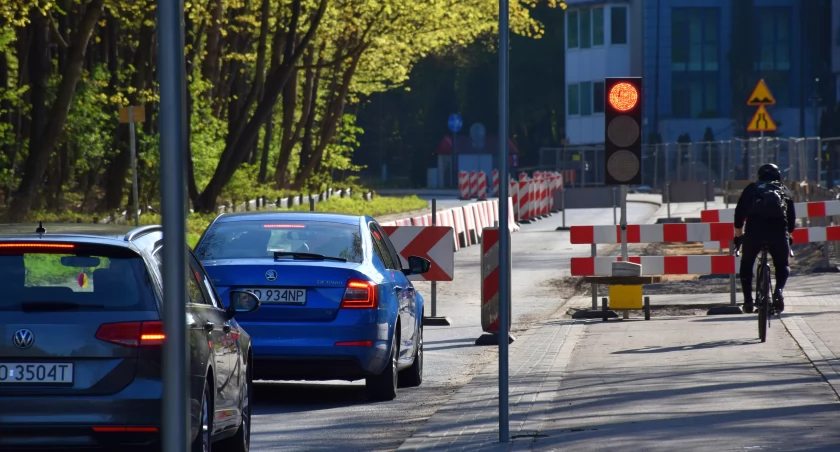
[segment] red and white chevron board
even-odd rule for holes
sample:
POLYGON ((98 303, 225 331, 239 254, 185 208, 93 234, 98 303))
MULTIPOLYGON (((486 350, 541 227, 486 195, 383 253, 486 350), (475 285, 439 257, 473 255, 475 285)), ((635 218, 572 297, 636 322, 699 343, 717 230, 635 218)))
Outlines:
MULTIPOLYGON (((797 218, 816 217, 822 217, 840 215, 840 201, 826 201, 794 203, 797 218)), ((729 209, 709 210, 701 210, 701 221, 705 223, 726 222, 734 222, 734 208, 729 209)))
MULTIPOLYGON (((627 243, 707 242, 712 241, 731 241, 734 237, 734 228, 732 223, 689 223, 687 224, 657 224, 627 225, 627 243)), ((621 226, 605 225, 595 226, 571 226, 570 231, 570 244, 604 244, 621 243, 621 226)))
POLYGON ((499 188, 500 181, 500 177, 499 170, 495 169, 492 172, 492 195, 494 196, 498 196, 499 194, 500 186, 499 188))
POLYGON ((454 276, 454 252, 452 244, 454 239, 453 228, 448 226, 382 226, 401 258, 403 268, 408 268, 407 258, 412 255, 428 259, 431 263, 430 271, 425 274, 408 276, 410 280, 427 281, 452 281, 454 276))
POLYGON ((459 188, 459 194, 462 199, 470 199, 470 177, 468 172, 464 171, 460 171, 458 176, 459 188))
POLYGON ((478 191, 478 172, 472 170, 469 175, 470 193, 470 197, 477 197, 478 191))
MULTIPOLYGON (((481 260, 480 264, 482 281, 481 292, 481 323, 483 332, 499 332, 499 287, 500 281, 499 277, 500 263, 499 240, 500 232, 499 228, 493 227, 484 229, 482 241, 481 260)), ((510 308, 510 299, 507 304, 510 308)), ((510 258, 507 263, 510 264, 510 258)))
MULTIPOLYGON (((721 274, 735 274, 740 263, 740 257, 729 255, 694 255, 692 256, 632 256, 628 258, 630 262, 641 264, 643 275, 698 275, 721 274)), ((621 261, 620 257, 576 257, 571 259, 571 276, 612 276, 612 262, 621 261)))

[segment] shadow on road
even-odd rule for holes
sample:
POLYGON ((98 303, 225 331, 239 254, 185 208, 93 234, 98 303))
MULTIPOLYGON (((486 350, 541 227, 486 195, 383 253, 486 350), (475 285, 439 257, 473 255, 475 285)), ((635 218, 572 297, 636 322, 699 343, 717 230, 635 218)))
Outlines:
POLYGON ((283 405, 282 412, 302 412, 323 409, 330 409, 371 403, 367 400, 364 384, 336 383, 337 384, 320 383, 269 382, 255 382, 254 395, 254 414, 276 413, 278 406, 283 405))
POLYGON ((658 353, 681 352, 696 349, 706 349, 723 347, 749 345, 762 343, 757 339, 753 340, 729 340, 713 341, 689 345, 684 345, 672 347, 662 347, 654 346, 637 349, 631 349, 612 352, 612 354, 641 354, 658 353))

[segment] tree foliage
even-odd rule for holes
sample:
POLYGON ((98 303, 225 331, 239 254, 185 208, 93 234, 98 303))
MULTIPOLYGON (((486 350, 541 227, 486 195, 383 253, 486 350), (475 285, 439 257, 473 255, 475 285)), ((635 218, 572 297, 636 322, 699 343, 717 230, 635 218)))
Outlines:
MULTIPOLYGON (((351 163, 362 130, 356 125, 356 106, 373 95, 405 84, 415 63, 429 56, 450 51, 497 32, 498 3, 482 0, 211 0, 204 2, 185 2, 186 64, 188 79, 189 135, 187 189, 196 211, 212 212, 220 199, 264 183, 276 189, 315 189, 350 176, 360 168, 351 163)), ((158 193, 158 91, 155 73, 157 46, 154 0, 14 0, 0 6, 0 186, 12 220, 23 220, 31 210, 71 208, 83 211, 110 211, 127 206, 131 159, 128 128, 117 120, 120 106, 144 105, 146 121, 137 125, 137 153, 142 204, 156 204, 158 193)), ((529 13, 538 3, 566 7, 558 0, 513 1, 510 10, 511 31, 526 37, 539 37, 545 30, 529 13)))

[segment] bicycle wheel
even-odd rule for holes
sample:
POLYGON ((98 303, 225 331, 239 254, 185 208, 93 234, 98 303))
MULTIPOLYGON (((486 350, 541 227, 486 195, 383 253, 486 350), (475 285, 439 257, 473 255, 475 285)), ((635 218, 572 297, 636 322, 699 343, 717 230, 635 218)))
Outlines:
POLYGON ((768 286, 766 268, 763 266, 759 266, 756 287, 756 299, 758 311, 758 331, 760 342, 766 342, 766 335, 768 316, 768 308, 769 302, 767 298, 767 291, 764 289, 768 286))

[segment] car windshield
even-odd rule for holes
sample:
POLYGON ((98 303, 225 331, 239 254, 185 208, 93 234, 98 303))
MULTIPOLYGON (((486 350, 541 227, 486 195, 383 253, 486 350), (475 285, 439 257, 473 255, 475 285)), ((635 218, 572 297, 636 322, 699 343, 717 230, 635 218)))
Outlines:
POLYGON ((154 297, 145 263, 141 257, 132 251, 121 247, 103 246, 91 246, 64 243, 58 244, 9 243, 3 241, 0 250, 0 272, 3 276, 3 290, 0 296, 0 310, 25 310, 29 311, 50 310, 119 311, 148 310, 155 309, 154 297))
MULTIPOLYGON (((328 258, 336 258, 358 263, 362 262, 363 257, 360 228, 359 224, 353 224, 319 221, 260 221, 248 220, 243 221, 218 222, 209 229, 197 247, 196 254, 201 260, 248 258, 275 258, 275 252, 294 253, 305 253, 309 255, 319 255, 328 258)), ((293 259, 294 255, 288 255, 287 258, 293 259)))

